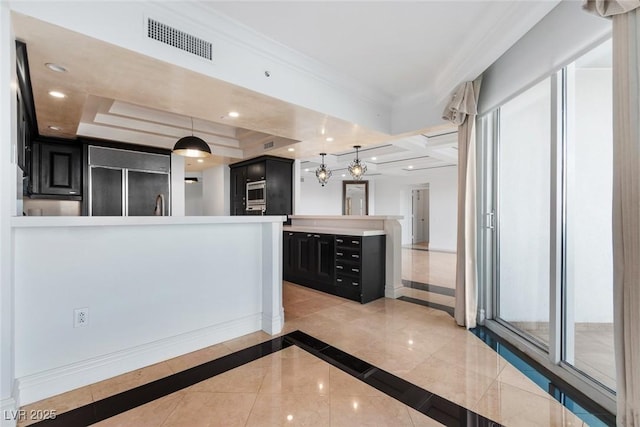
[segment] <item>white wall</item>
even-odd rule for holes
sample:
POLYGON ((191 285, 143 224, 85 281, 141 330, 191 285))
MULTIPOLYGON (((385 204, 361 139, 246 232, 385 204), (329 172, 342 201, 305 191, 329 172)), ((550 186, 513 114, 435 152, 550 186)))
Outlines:
MULTIPOLYGON (((451 252, 456 252, 457 170, 455 166, 433 169, 403 177, 377 176, 369 178, 369 215, 401 215, 405 218, 400 221, 402 228, 402 244, 411 244, 411 190, 429 183, 430 205, 429 225, 430 249, 451 252)), ((327 184, 323 187, 318 183, 313 172, 300 172, 305 181, 300 183, 300 200, 295 213, 302 215, 342 215, 342 180, 348 177, 333 176, 327 184)))
POLYGON ((213 216, 230 215, 230 168, 226 165, 221 165, 202 170, 203 214, 207 216, 213 216))
POLYGON ((188 183, 184 182, 185 194, 185 216, 200 216, 204 215, 203 185, 202 176, 202 172, 186 172, 184 177, 193 178, 197 178, 199 182, 188 183))
POLYGON ((185 161, 185 157, 171 153, 171 216, 185 216, 185 190, 184 185, 185 161))
POLYGON ((381 215, 403 215, 405 219, 401 220, 402 232, 402 244, 408 244, 412 243, 411 234, 411 190, 428 184, 430 197, 429 204, 429 247, 433 250, 456 252, 457 180, 457 166, 447 167, 427 170, 419 175, 413 175, 405 177, 391 177, 377 178, 375 190, 376 214, 381 215))
POLYGON ((303 169, 299 175, 304 181, 299 180, 293 184, 299 186, 299 200, 295 208, 295 214, 302 215, 342 215, 342 180, 348 180, 339 176, 333 176, 324 187, 319 184, 314 171, 305 172, 303 169))

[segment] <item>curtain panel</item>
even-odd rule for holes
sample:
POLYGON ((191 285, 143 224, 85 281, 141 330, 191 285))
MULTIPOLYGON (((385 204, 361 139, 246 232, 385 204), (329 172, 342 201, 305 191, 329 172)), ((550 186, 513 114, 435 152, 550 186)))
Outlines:
POLYGON ((477 105, 481 82, 481 76, 474 81, 462 83, 457 87, 443 113, 443 119, 448 120, 458 126, 458 191, 456 270, 456 283, 454 316, 457 324, 469 328, 476 327, 477 307, 477 259, 476 236, 477 232, 476 193, 476 125, 477 105))
POLYGON ((613 275, 614 323, 614 340, 617 381, 617 425, 628 427, 640 427, 640 0, 592 0, 583 2, 585 9, 605 17, 611 17, 613 22, 613 202, 613 251, 614 271, 613 275))

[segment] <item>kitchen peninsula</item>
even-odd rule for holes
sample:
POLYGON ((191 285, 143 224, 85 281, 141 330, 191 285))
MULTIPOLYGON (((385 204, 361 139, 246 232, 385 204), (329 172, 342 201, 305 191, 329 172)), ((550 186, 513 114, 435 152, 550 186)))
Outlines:
MULTIPOLYGON (((401 296, 401 227, 399 221, 403 216, 367 215, 363 216, 347 215, 338 216, 290 215, 291 225, 283 227, 285 241, 284 245, 285 279, 287 278, 287 261, 292 259, 287 252, 287 237, 296 237, 293 233, 308 233, 310 238, 319 239, 315 245, 320 252, 324 250, 335 255, 335 275, 332 266, 331 255, 324 257, 320 253, 315 257, 321 265, 323 258, 327 260, 325 266, 317 265, 315 277, 308 284, 323 291, 323 285, 332 286, 333 282, 338 285, 345 280, 364 291, 367 283, 363 283, 361 269, 367 261, 364 253, 356 251, 352 248, 362 245, 362 252, 368 239, 374 247, 373 254, 377 251, 376 247, 382 244, 384 268, 372 272, 373 277, 376 271, 383 271, 382 286, 379 295, 394 299, 401 296), (343 277, 344 269, 351 270, 351 265, 340 263, 343 257, 352 257, 359 262, 360 266, 353 266, 360 277, 351 276, 343 277), (354 236, 353 241, 342 237, 354 236)), ((338 295, 365 302, 370 300, 376 296, 362 294, 358 296, 337 292, 338 295)), ((294 272, 293 278, 302 278, 294 272)))
POLYGON ((15 217, 11 219, 14 246, 15 352, 15 369, 20 402, 23 405, 259 330, 272 334, 279 333, 283 325, 281 252, 283 216, 220 217, 15 217), (79 309, 87 311, 81 326, 77 324, 76 313, 79 309))

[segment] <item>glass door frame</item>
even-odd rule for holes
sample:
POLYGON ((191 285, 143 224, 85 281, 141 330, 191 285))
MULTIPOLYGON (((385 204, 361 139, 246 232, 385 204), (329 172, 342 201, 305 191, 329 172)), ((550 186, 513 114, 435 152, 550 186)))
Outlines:
POLYGON ((588 375, 563 361, 564 349, 571 344, 564 333, 566 294, 563 284, 566 279, 566 204, 567 184, 566 180, 567 96, 567 72, 565 67, 551 76, 550 195, 550 222, 549 319, 549 345, 547 350, 525 333, 499 317, 499 232, 500 214, 497 201, 500 188, 497 155, 500 144, 499 126, 500 108, 477 117, 477 162, 478 178, 477 191, 479 203, 477 217, 478 221, 477 240, 479 284, 478 298, 479 310, 478 319, 480 323, 506 340, 557 376, 612 413, 616 413, 615 395, 588 375))

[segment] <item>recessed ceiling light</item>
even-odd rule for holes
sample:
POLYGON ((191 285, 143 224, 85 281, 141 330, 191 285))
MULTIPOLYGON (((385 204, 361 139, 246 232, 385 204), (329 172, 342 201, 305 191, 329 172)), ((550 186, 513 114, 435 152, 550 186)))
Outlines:
POLYGON ((203 163, 204 161, 204 159, 197 159, 198 164, 199 163, 203 163))
POLYGON ((375 161, 377 158, 378 157, 371 157, 371 160, 375 161))
POLYGON ((289 153, 290 152, 294 152, 296 150, 293 148, 288 148, 289 153))
POLYGON ((239 117, 239 113, 235 111, 230 111, 228 114, 229 117, 235 118, 239 117))
POLYGON ((342 174, 342 177, 345 177, 346 175, 347 174, 342 174))
POLYGON ((49 95, 56 98, 64 98, 67 96, 63 93, 58 91, 49 91, 49 95))
POLYGON ((305 168, 305 172, 309 172, 309 169, 307 168, 305 168))
POLYGON ((327 137, 326 140, 328 142, 333 142, 334 140, 334 138, 332 137, 327 137))
POLYGON ((67 70, 63 66, 53 63, 45 63, 45 66, 51 70, 57 72, 66 72, 67 70))
POLYGON ((60 131, 63 129, 57 126, 53 126, 51 125, 47 127, 50 129, 56 131, 60 131))
POLYGON ((414 166, 410 165, 409 164, 408 169, 413 169, 413 167, 414 166))

